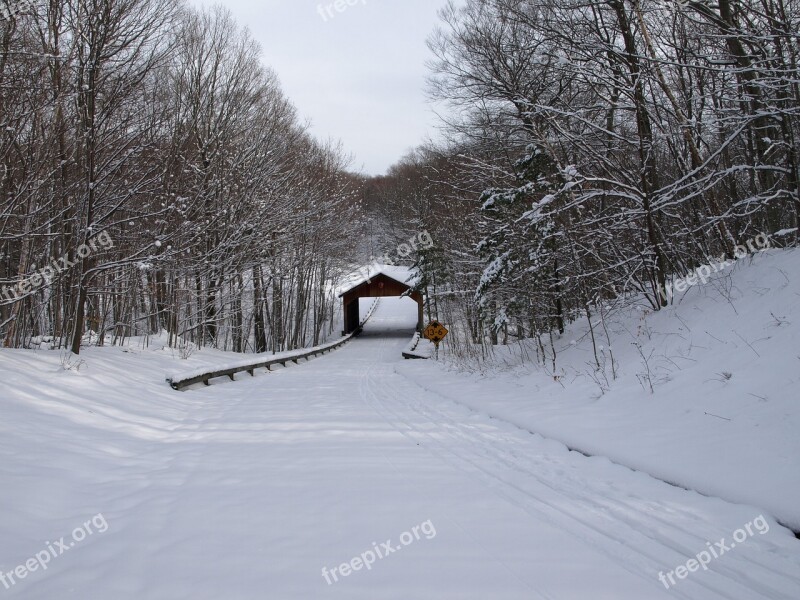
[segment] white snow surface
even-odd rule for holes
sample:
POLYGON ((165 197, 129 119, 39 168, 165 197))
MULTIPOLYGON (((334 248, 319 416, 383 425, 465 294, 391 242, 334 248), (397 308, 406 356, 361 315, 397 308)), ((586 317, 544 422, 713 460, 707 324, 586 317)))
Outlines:
MULTIPOLYGON (((796 513, 797 395, 787 397, 786 380, 796 382, 797 280, 797 254, 786 253, 733 273, 731 291, 756 281, 757 299, 732 300, 737 312, 705 291, 676 309, 692 331, 668 336, 669 312, 646 317, 651 337, 670 356, 692 341, 692 358, 650 397, 624 372, 612 390, 597 400, 580 380, 563 387, 542 375, 507 372, 481 378, 446 370, 432 361, 404 361, 401 356, 417 321, 414 301, 383 299, 361 337, 332 353, 299 365, 183 393, 172 391, 162 373, 230 360, 232 356, 203 350, 184 362, 160 346, 86 349, 81 370, 63 370, 58 351, 0 351, 0 574, 8 574, 63 536, 69 544, 74 530, 100 513, 108 525, 5 589, 0 583, 0 597, 36 600, 50 597, 105 600, 252 599, 655 600, 667 599, 796 600, 800 597, 800 542, 773 517, 790 520, 796 513), (667 589, 658 574, 672 572, 724 538, 728 541, 762 515, 770 530, 753 535, 667 589), (698 476, 726 500, 669 485, 642 471, 661 469, 683 484, 698 476), (343 577, 341 565, 387 542, 399 550, 343 577), (570 450, 551 435, 599 455, 591 458, 570 450), (436 530, 402 546, 403 533, 436 530), (699 342, 704 329, 721 340, 720 346, 699 342), (720 368, 734 373, 726 384, 712 379, 720 368), (327 583, 322 570, 339 569, 339 582, 327 583), (763 356, 762 361, 731 332, 733 328, 763 356), (770 325, 769 308, 789 325, 770 325), (729 422, 703 415, 724 409, 729 422), (620 465, 638 459, 641 472, 620 465), (765 401, 746 395, 754 389, 765 401)), ((586 343, 565 338, 563 342, 579 357, 586 343)))
MULTIPOLYGON (((481 412, 558 441, 584 453, 601 456, 675 484, 735 502, 757 505, 796 531, 800 529, 800 305, 800 251, 769 251, 738 262, 732 269, 715 275, 706 285, 694 285, 671 306, 656 313, 639 306, 609 319, 610 340, 606 338, 597 315, 592 316, 599 355, 605 354, 610 390, 602 393, 593 373, 594 357, 587 319, 572 324, 557 344, 557 382, 551 369, 510 368, 502 373, 470 375, 454 371, 446 373, 432 364, 400 365, 403 375, 426 381, 425 388, 481 412), (647 368, 634 344, 640 345, 649 365, 655 393, 639 383, 647 368), (619 373, 617 381, 612 381, 608 348, 613 350, 619 373)), ((509 347, 505 358, 512 366, 520 360, 509 347)))

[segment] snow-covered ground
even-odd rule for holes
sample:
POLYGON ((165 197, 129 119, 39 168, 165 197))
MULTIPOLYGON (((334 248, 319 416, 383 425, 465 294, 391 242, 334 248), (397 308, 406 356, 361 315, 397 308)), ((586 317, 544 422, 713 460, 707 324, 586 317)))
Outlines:
POLYGON ((693 286, 670 307, 657 313, 635 308, 607 319, 610 339, 606 338, 598 317, 594 317, 598 351, 606 354, 606 379, 595 373, 592 344, 586 319, 573 324, 556 344, 558 383, 549 372, 527 366, 486 377, 455 372, 443 373, 439 365, 423 363, 401 365, 400 372, 422 383, 428 389, 477 410, 561 442, 581 452, 600 456, 705 494, 760 507, 796 531, 800 531, 800 322, 800 251, 771 251, 738 262, 735 268, 715 275, 706 285, 693 286), (612 379, 608 347, 616 360, 618 380, 612 379), (644 379, 649 367, 654 386, 652 395, 644 379))
MULTIPOLYGON (((676 310, 688 327, 681 336, 668 335, 673 323, 660 315, 646 318, 647 341, 672 359, 688 346, 692 353, 651 396, 639 387, 631 364, 601 399, 587 382, 561 386, 538 375, 501 374, 491 379, 467 378, 431 362, 402 360, 417 315, 411 300, 383 300, 361 338, 330 354, 296 366, 182 393, 172 391, 163 379, 167 372, 231 359, 220 353, 200 352, 183 362, 161 347, 87 349, 81 370, 63 370, 58 352, 0 351, 0 587, 0 598, 199 599, 525 599, 569 600, 778 599, 800 598, 800 542, 774 519, 791 520, 797 507, 797 444, 788 433, 797 426, 797 395, 786 397, 798 371, 793 331, 797 330, 797 271, 781 284, 794 259, 785 255, 753 273, 762 301, 732 301, 740 317, 710 295, 676 310), (684 490, 622 465, 634 466, 694 488, 696 478, 727 500, 684 490), (598 455, 591 458, 570 451, 557 438, 598 455), (714 379, 716 370, 733 373, 726 383, 714 379), (722 345, 699 342, 704 330, 722 345), (774 325, 763 317, 768 307, 777 317, 774 325)), ((567 371, 586 347, 576 323, 575 343, 562 363, 567 371)))

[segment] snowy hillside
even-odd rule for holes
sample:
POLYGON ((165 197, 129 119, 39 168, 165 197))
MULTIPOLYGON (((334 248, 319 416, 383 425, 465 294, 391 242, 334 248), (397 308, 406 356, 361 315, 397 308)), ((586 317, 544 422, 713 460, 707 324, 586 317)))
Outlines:
MULTIPOLYGON (((609 341, 595 318, 598 353, 605 356, 605 374, 596 372, 588 324, 585 319, 571 325, 563 337, 556 342, 558 383, 552 376, 552 369, 511 368, 488 378, 453 372, 443 376, 434 364, 401 365, 398 371, 422 382, 425 387, 477 410, 564 443, 574 449, 611 460, 701 493, 764 508, 796 531, 800 531, 800 389, 800 251, 773 251, 740 261, 731 270, 712 275, 707 284, 694 286, 676 297, 673 306, 654 314, 646 308, 633 308, 608 318, 609 341), (613 353, 618 378, 613 380, 609 347, 613 353)), ((519 363, 519 349, 506 349, 509 364, 519 363)))

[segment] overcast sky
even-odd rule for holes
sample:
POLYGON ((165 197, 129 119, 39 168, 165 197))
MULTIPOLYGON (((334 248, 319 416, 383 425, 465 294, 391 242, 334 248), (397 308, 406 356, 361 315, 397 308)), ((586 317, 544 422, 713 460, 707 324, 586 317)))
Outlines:
MULTIPOLYGON (((247 26, 262 46, 264 63, 276 69, 285 92, 298 109, 302 119, 311 121, 313 134, 320 139, 340 139, 345 151, 353 155, 352 170, 381 175, 406 152, 421 143, 428 134, 433 135, 436 118, 425 100, 424 89, 426 72, 425 61, 431 56, 424 42, 438 22, 437 13, 447 0, 348 0, 355 3, 337 13, 333 0, 225 0, 222 4, 230 10, 241 25, 247 26)), ((214 4, 205 0, 191 0, 194 5, 214 4)))

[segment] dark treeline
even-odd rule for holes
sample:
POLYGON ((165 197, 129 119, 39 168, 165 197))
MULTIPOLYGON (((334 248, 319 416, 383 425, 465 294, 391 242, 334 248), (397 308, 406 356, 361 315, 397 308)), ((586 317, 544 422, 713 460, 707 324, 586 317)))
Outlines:
MULTIPOLYGON (((800 13, 797 0, 719 0, 715 2, 632 0, 470 0, 442 11, 442 24, 428 42, 436 58, 431 62, 430 94, 447 107, 446 142, 421 148, 368 188, 367 204, 377 220, 397 230, 397 240, 424 226, 432 235, 437 245, 417 258, 424 271, 433 313, 454 327, 448 343, 460 353, 479 355, 507 340, 557 335, 569 320, 588 314, 602 320, 611 300, 642 298, 656 311, 669 302, 670 280, 721 256, 732 257, 758 249, 752 241, 760 234, 768 234, 773 247, 797 245, 798 235, 800 161, 800 13)), ((551 360, 541 343, 540 360, 551 360)))
POLYGON ((120 343, 128 337, 167 332, 170 345, 183 348, 203 345, 239 351, 279 350, 316 343, 333 329, 335 304, 333 290, 350 249, 339 224, 354 211, 353 178, 345 174, 341 149, 312 140, 280 89, 275 74, 261 66, 258 44, 221 8, 196 12, 173 0, 59 0, 26 3, 3 0, 5 17, 0 22, 0 189, 0 338, 6 347, 27 347, 42 340, 78 353, 82 343, 120 343))
POLYGON ((434 240, 408 258, 421 267, 430 315, 451 324, 450 347, 465 355, 484 356, 494 345, 528 337, 539 340, 540 360, 550 360, 541 341, 564 330, 566 322, 584 315, 599 317, 616 301, 643 297, 655 311, 669 302, 672 279, 714 259, 752 251, 756 236, 767 234, 773 247, 797 245, 800 208, 800 49, 798 0, 655 1, 651 0, 469 0, 443 9, 441 27, 431 36, 430 95, 445 110, 444 141, 419 148, 378 179, 349 175, 341 148, 312 139, 279 88, 275 74, 261 66, 258 47, 223 9, 195 12, 176 0, 78 0, 24 3, 3 1, 0 53, 0 336, 5 346, 25 347, 42 340, 78 353, 81 343, 120 343, 130 336, 166 334, 173 347, 204 345, 239 351, 279 350, 316 343, 334 330, 337 306, 334 289, 355 256, 381 256, 426 230, 434 240), (352 233, 361 223, 365 234, 360 245, 352 233))

